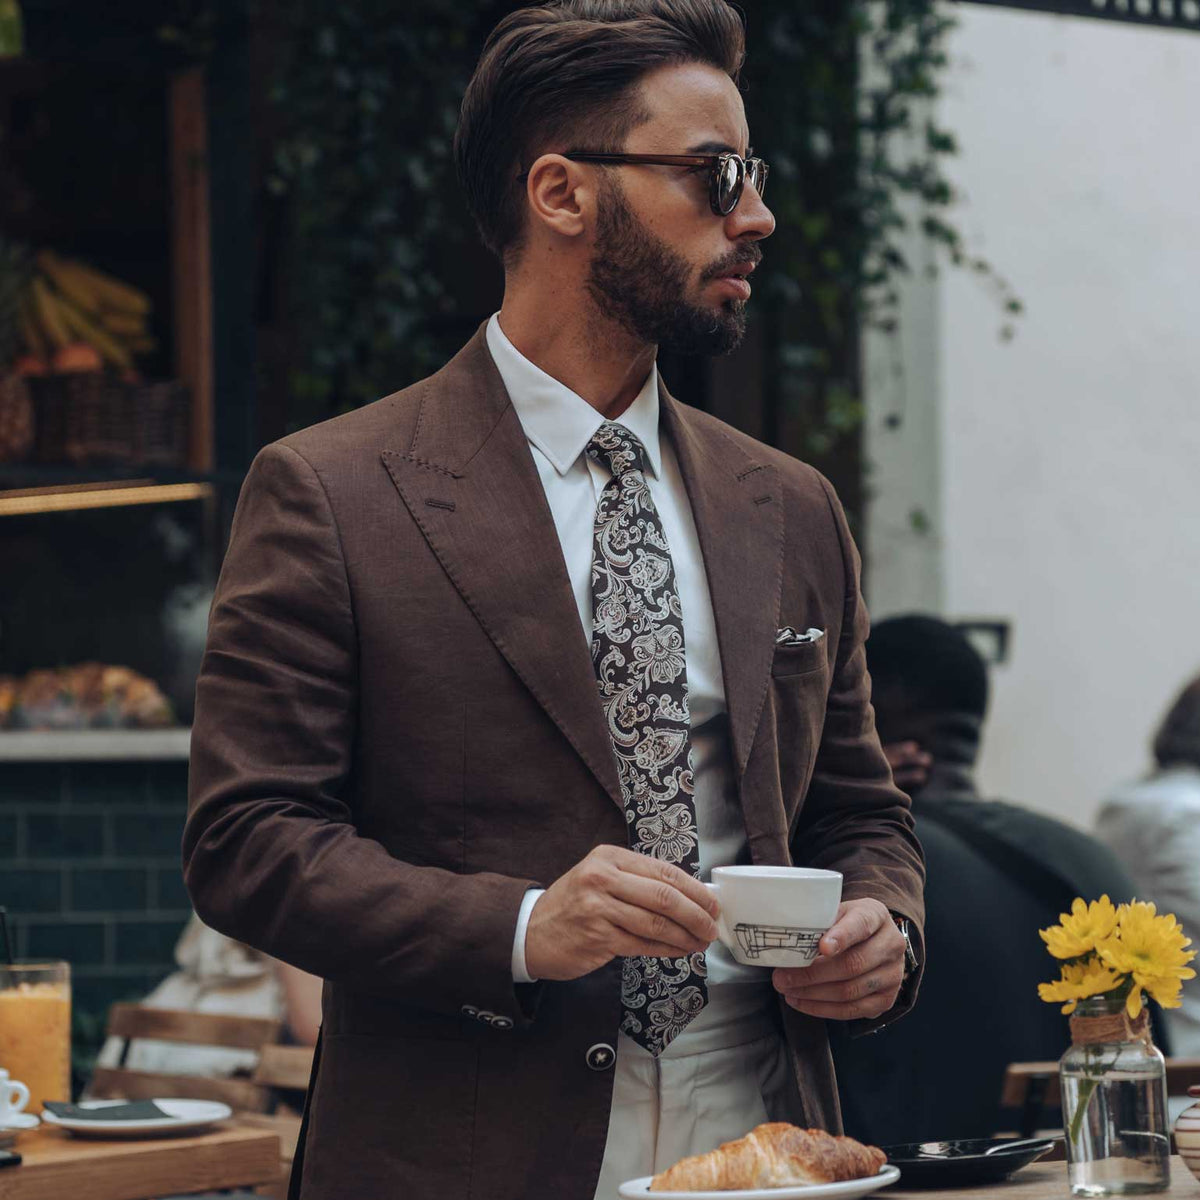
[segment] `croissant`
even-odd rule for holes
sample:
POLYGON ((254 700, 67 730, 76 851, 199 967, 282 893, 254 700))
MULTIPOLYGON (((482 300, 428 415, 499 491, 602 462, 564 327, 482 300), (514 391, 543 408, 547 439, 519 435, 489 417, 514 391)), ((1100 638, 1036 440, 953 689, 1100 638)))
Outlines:
POLYGON ((650 1192, 690 1190, 726 1190, 779 1187, 801 1184, 830 1183, 875 1175, 887 1160, 883 1152, 874 1146, 867 1146, 849 1137, 833 1136, 821 1130, 805 1130, 787 1123, 766 1123, 710 1152, 685 1158, 652 1179, 650 1192))

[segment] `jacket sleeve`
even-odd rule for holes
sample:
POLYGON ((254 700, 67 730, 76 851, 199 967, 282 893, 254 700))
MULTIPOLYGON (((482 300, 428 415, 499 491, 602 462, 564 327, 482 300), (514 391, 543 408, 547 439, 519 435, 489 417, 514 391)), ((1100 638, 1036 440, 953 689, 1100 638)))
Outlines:
POLYGON ((243 486, 209 620, 208 640, 197 686, 183 864, 186 884, 199 917, 216 930, 326 979, 438 1012, 458 1014, 464 1005, 525 1022, 511 973, 511 947, 521 900, 533 882, 487 873, 467 875, 402 862, 356 830, 351 779, 359 697, 357 663, 359 651, 351 591, 334 512, 318 474, 299 452, 277 443, 259 453, 243 486))
MULTIPOLYGON (((924 965, 924 856, 914 831, 909 798, 895 786, 875 728, 865 650, 869 621, 860 588, 861 564, 840 504, 828 482, 822 479, 842 550, 846 579, 843 619, 822 734, 810 785, 793 842, 795 862, 844 873, 843 900, 874 897, 893 913, 909 919, 911 936, 920 966, 924 965)), ((907 981, 895 1006, 877 1019, 852 1023, 853 1033, 871 1032, 904 1014, 915 1000, 920 970, 907 981)))

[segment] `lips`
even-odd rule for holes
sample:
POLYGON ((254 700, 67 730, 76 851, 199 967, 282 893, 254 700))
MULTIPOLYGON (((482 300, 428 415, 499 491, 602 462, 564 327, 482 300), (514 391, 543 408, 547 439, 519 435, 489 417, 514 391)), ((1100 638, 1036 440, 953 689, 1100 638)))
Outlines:
POLYGON ((730 295, 746 301, 751 295, 751 286, 748 279, 749 275, 756 269, 759 259, 755 259, 734 264, 719 275, 714 276, 713 282, 719 285, 730 295))
POLYGON ((747 279, 741 274, 727 274, 717 278, 715 282, 731 294, 741 299, 748 299, 751 294, 751 286, 747 279))

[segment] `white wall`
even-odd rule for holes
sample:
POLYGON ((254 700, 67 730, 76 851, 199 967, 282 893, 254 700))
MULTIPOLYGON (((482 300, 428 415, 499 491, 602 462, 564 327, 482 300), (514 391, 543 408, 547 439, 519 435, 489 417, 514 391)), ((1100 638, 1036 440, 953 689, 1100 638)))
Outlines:
POLYGON ((871 606, 876 617, 932 601, 948 617, 1000 617, 1012 620, 1014 636, 1010 663, 993 671, 993 707, 980 775, 986 789, 1087 826, 1107 788, 1145 769, 1149 736, 1173 692, 1200 667, 1200 35, 968 5, 957 5, 950 77, 938 114, 963 147, 949 171, 964 196, 955 216, 971 247, 995 263, 1029 307, 1014 342, 1001 344, 996 301, 970 275, 950 269, 933 285, 913 285, 905 302, 923 333, 907 335, 900 351, 916 421, 937 437, 888 430, 883 420, 897 400, 878 338, 868 345, 869 455, 875 463, 868 555, 871 606), (898 516, 921 489, 936 491, 934 532, 925 538, 893 536, 898 516), (923 570, 938 581, 913 587, 923 570))

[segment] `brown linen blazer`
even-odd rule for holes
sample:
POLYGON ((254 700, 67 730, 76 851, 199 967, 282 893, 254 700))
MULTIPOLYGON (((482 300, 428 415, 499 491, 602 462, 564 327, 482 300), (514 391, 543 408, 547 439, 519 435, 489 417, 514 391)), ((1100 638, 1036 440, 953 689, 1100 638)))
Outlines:
MULTIPOLYGON (((303 1200, 387 1198, 592 1200, 605 1144, 613 1077, 588 1049, 618 1043, 620 960, 575 982, 514 985, 509 966, 517 913, 527 887, 549 885, 600 843, 626 844, 617 769, 555 527, 526 439, 481 331, 442 371, 400 393, 265 447, 247 474, 216 594, 198 686, 183 859, 187 884, 199 916, 214 928, 324 978, 323 1026, 291 1191, 303 1200)), ((814 470, 671 398, 663 389, 660 408, 691 502, 712 597, 730 721, 733 758, 753 863, 810 865, 844 872, 844 897, 873 897, 921 925, 923 865, 906 798, 894 786, 873 725, 863 647, 868 625, 859 590, 857 556, 833 490, 814 470), (776 649, 775 632, 784 625, 827 630, 823 642, 776 649)), ((839 1130, 840 1114, 824 1024, 780 1006, 804 1115, 812 1125, 839 1130)))

